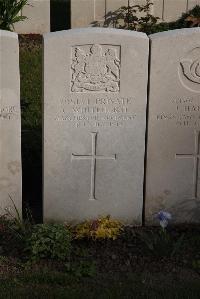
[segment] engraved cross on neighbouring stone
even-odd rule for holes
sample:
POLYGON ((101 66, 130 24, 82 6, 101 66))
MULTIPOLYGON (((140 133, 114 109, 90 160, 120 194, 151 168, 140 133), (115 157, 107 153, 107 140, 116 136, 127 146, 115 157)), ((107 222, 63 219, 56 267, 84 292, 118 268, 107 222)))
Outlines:
POLYGON ((195 130, 194 132, 195 134, 195 147, 194 154, 176 154, 176 158, 182 158, 189 159, 187 158, 193 159, 194 166, 193 171, 193 198, 191 199, 198 199, 198 183, 199 169, 200 151, 199 145, 200 141, 200 137, 199 134, 200 132, 195 130))
POLYGON ((91 132, 92 140, 92 154, 85 155, 81 155, 75 154, 72 153, 71 160, 91 160, 91 181, 90 192, 90 196, 89 200, 96 200, 95 195, 95 190, 96 172, 96 160, 116 160, 116 154, 109 156, 98 155, 96 154, 97 148, 97 132, 91 132))

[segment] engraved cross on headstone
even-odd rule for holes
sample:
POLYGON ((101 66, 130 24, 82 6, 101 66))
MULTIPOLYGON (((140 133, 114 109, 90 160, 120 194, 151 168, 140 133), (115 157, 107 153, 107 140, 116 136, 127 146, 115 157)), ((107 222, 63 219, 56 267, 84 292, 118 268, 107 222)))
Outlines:
POLYGON ((199 132, 200 134, 200 132, 195 130, 194 132, 195 134, 195 147, 194 154, 176 154, 176 158, 182 158, 189 159, 187 158, 193 159, 194 166, 193 171, 193 198, 191 199, 198 199, 198 184, 199 168, 200 150, 199 146, 200 140, 199 132))
POLYGON ((87 155, 83 155, 73 154, 72 152, 71 160, 91 160, 91 181, 90 192, 90 196, 89 200, 96 200, 95 195, 95 190, 96 172, 96 160, 116 160, 116 154, 109 156, 98 155, 96 154, 97 148, 97 132, 91 132, 92 140, 92 153, 87 155))

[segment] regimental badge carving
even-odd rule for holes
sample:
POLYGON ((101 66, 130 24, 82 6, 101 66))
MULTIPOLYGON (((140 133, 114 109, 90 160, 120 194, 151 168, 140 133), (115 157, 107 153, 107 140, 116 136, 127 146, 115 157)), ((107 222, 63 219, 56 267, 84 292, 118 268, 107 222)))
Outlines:
POLYGON ((192 60, 183 60, 181 63, 183 70, 184 75, 191 81, 195 83, 200 84, 200 58, 194 61, 192 60))
POLYGON ((188 53, 186 57, 180 61, 180 70, 179 74, 182 84, 188 89, 199 93, 200 91, 200 47, 197 47, 188 53))
POLYGON ((72 47, 71 79, 71 92, 119 92, 120 88, 120 46, 93 44, 95 45, 90 45, 78 46, 72 47))

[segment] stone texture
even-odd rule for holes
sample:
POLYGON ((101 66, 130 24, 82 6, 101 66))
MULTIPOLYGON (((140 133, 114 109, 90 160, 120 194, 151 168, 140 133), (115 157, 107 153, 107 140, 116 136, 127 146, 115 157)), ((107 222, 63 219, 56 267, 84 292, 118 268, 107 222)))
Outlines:
POLYGON ((200 28, 193 29, 184 29, 150 35, 151 43, 150 92, 149 99, 148 141, 147 150, 146 198, 145 201, 147 222, 152 223, 152 215, 162 209, 169 211, 173 214, 174 222, 178 223, 185 222, 200 222, 200 190, 199 161, 200 155, 199 151, 200 143, 200 45, 200 28))
POLYGON ((188 9, 192 9, 195 5, 200 5, 200 0, 189 0, 188 3, 188 9))
POLYGON ((19 60, 18 39, 17 34, 0 30, 0 141, 0 163, 1 167, 0 178, 0 215, 5 214, 5 208, 10 207, 13 214, 14 214, 13 204, 10 198, 13 200, 20 214, 22 209, 21 184, 21 134, 20 111, 20 105, 19 60))
POLYGON ((15 30, 17 33, 24 34, 34 33, 35 34, 41 34, 50 32, 50 0, 29 0, 28 3, 23 9, 22 15, 27 17, 28 19, 22 21, 15 24, 15 30))
POLYGON ((181 0, 177 1, 173 0, 165 0, 163 9, 164 11, 164 15, 163 13, 164 19, 164 21, 167 22, 174 21, 181 17, 182 13, 185 13, 187 9, 187 0, 181 0))
POLYGON ((107 13, 112 12, 118 9, 123 6, 127 6, 128 4, 128 0, 107 0, 106 3, 106 11, 107 13))
POLYGON ((95 12, 95 0, 82 0, 80 3, 80 0, 74 0, 72 1, 71 2, 71 28, 75 28, 90 27, 95 20, 95 16, 96 14, 99 15, 99 13, 95 12))
POLYGON ((94 16, 94 21, 97 21, 103 24, 105 20, 106 9, 105 4, 105 0, 98 0, 100 1, 95 0, 96 2, 95 1, 94 16))
POLYGON ((44 35, 44 217, 45 221, 51 220, 64 221, 77 221, 109 214, 128 223, 141 224, 143 200, 143 187, 146 105, 148 62, 148 49, 149 41, 145 34, 121 30, 109 29, 77 29, 44 35))
POLYGON ((159 17, 158 23, 159 22, 165 21, 164 20, 164 11, 163 0, 154 0, 152 1, 153 5, 152 10, 152 14, 157 17, 159 17))

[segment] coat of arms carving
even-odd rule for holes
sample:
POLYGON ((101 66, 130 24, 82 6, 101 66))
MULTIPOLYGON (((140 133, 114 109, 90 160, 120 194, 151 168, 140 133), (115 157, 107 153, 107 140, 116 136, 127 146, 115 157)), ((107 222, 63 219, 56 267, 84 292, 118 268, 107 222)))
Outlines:
POLYGON ((81 46, 72 47, 71 82, 71 92, 119 92, 120 86, 120 46, 113 46, 94 44, 95 45, 81 46))

